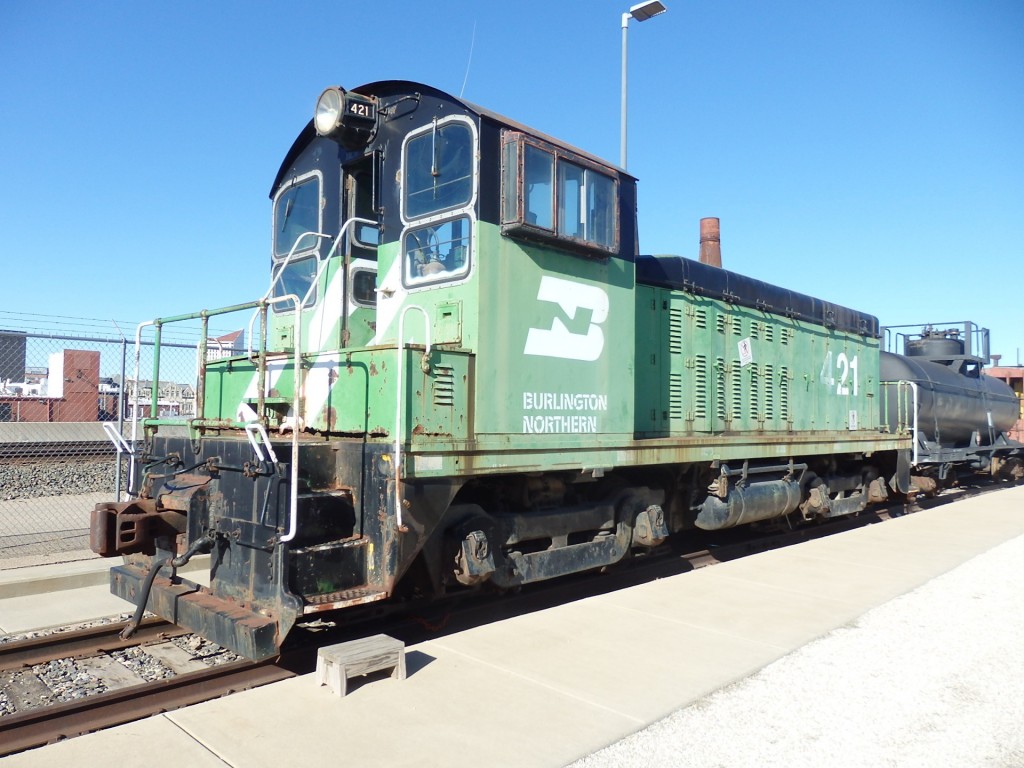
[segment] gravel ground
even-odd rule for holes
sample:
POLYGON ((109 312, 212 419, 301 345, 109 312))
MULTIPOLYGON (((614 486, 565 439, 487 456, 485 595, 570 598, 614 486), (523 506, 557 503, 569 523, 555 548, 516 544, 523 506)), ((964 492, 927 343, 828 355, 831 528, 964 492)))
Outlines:
POLYGON ((992 766, 1021 768, 1024 759, 1024 536, 1010 541, 775 662, 752 677, 732 685, 603 750, 573 764, 574 768, 634 766, 657 767, 824 766, 992 766))
MULTIPOLYGON (((50 689, 51 694, 38 702, 43 705, 74 700, 104 692, 108 686, 88 671, 81 668, 75 659, 66 658, 31 667, 31 672, 0 673, 0 717, 15 713, 16 709, 3 689, 10 680, 19 675, 32 674, 50 689)), ((175 673, 156 658, 148 654, 144 647, 133 647, 113 652, 109 655, 146 682, 174 677, 175 673)), ((184 635, 170 639, 173 643, 196 659, 211 667, 238 661, 242 657, 203 638, 193 635, 184 635)), ((116 617, 81 623, 53 630, 42 630, 12 635, 0 635, 0 644, 33 638, 91 626, 126 620, 131 614, 123 614, 116 617)))
MULTIPOLYGON (((115 461, 108 457, 54 457, 48 460, 0 461, 0 569, 36 563, 31 558, 68 553, 89 552, 88 534, 89 512, 97 501, 114 501, 115 461)), ((64 559, 81 559, 80 553, 64 559)), ((127 479, 127 466, 122 476, 127 479)))
POLYGON ((113 488, 116 462, 108 457, 78 457, 64 459, 56 458, 47 460, 12 462, 0 462, 0 501, 51 496, 55 494, 73 495, 85 493, 109 491, 113 488))

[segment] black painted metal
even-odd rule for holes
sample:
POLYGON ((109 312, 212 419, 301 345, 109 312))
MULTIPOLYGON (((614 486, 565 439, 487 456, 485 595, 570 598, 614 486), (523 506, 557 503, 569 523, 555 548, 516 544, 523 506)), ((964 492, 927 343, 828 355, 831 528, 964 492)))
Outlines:
POLYGON ((636 260, 636 278, 639 283, 678 290, 768 312, 827 327, 875 338, 879 336, 879 322, 874 316, 802 294, 730 271, 678 256, 639 256, 636 260))
POLYGON ((801 487, 798 482, 783 480, 755 482, 745 486, 741 485, 729 487, 726 499, 711 494, 705 500, 696 519, 696 526, 705 530, 717 530, 757 521, 779 517, 795 510, 799 504, 801 497, 801 487))
MULTIPOLYGON (((451 115, 465 115, 476 124, 480 139, 479 190, 476 213, 480 221, 501 224, 501 139, 504 130, 520 131, 599 165, 618 180, 620 227, 618 253, 612 257, 632 260, 637 252, 636 223, 636 180, 626 172, 589 153, 490 110, 467 102, 433 87, 419 83, 395 80, 370 83, 350 90, 377 99, 379 111, 376 132, 368 146, 354 151, 347 150, 331 139, 317 136, 311 120, 298 135, 282 162, 270 191, 271 199, 281 186, 296 176, 314 169, 351 164, 374 152, 382 152, 381 178, 395 178, 401 171, 401 148, 404 137, 410 132, 451 115)), ((404 225, 401 219, 401 184, 384 184, 379 189, 380 230, 381 242, 396 241, 404 225)), ((325 211, 341 211, 339 174, 325 174, 323 194, 325 211)), ((335 237, 342 222, 329 214, 324 221, 324 233, 335 237)), ((572 249, 571 245, 561 241, 558 246, 572 249)))
MULTIPOLYGON (((1000 380, 983 375, 967 376, 961 374, 958 364, 964 360, 955 360, 949 365, 917 357, 911 357, 882 352, 880 362, 880 378, 884 381, 906 380, 916 382, 918 390, 918 429, 922 440, 949 448, 969 446, 976 432, 979 438, 976 444, 991 444, 998 436, 1012 428, 1018 417, 1019 403, 1011 388, 1000 380)), ((898 420, 897 403, 889 402, 888 413, 883 413, 882 418, 893 430, 898 420)))

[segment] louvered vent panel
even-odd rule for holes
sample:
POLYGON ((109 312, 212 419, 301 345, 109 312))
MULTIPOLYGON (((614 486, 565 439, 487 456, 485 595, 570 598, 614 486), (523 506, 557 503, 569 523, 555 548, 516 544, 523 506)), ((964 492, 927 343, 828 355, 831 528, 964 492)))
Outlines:
POLYGON ((670 419, 683 419, 683 382, 681 374, 670 373, 669 390, 669 407, 670 419))
POLYGON ((707 360, 705 356, 697 355, 694 359, 694 419, 704 419, 707 415, 707 397, 708 393, 707 368, 707 360))
POLYGON ((731 387, 731 413, 732 419, 737 420, 742 419, 743 411, 742 384, 742 375, 738 361, 733 363, 730 379, 731 387))
POLYGON ((750 415, 752 419, 757 419, 760 411, 759 407, 760 389, 760 375, 756 365, 750 365, 749 382, 750 380, 749 391, 749 399, 750 415))
POLYGON ((707 325, 707 312, 705 308, 696 308, 694 311, 694 324, 699 329, 706 329, 707 325))
POLYGON ((716 363, 716 381, 715 385, 716 417, 723 422, 726 418, 725 377, 724 362, 724 358, 717 358, 716 363))
POLYGON ((787 367, 780 368, 780 378, 779 387, 780 393, 779 398, 780 416, 783 421, 790 421, 789 402, 789 372, 787 367))
POLYGON ((455 405, 455 382, 454 369, 449 366, 443 366, 439 365, 434 367, 433 390, 433 401, 434 405, 452 407, 455 405))
POLYGON ((764 416, 766 420, 774 420, 775 416, 774 395, 774 368, 770 365, 765 365, 763 373, 764 389, 764 416))
POLYGON ((674 308, 670 310, 669 345, 670 353, 675 354, 681 354, 683 347, 683 315, 682 310, 674 308))

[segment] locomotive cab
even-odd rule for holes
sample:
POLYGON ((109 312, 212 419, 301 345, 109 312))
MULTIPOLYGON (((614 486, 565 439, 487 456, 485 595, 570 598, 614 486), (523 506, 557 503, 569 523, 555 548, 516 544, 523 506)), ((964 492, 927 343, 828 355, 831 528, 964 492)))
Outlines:
MULTIPOLYGON (((283 161, 271 189, 270 289, 252 308, 247 353, 213 361, 200 354, 199 415, 178 435, 167 421, 146 421, 132 501, 100 505, 93 513, 93 547, 102 554, 130 556, 112 575, 112 589, 123 596, 253 658, 275 654, 292 624, 306 616, 389 598, 418 558, 429 575, 409 589, 433 591, 490 580, 508 586, 581 568, 531 551, 555 535, 591 568, 612 562, 628 548, 629 537, 615 506, 572 489, 574 474, 592 484, 610 460, 592 455, 594 434, 632 435, 632 381, 614 374, 619 364, 607 350, 631 346, 635 239, 635 180, 599 159, 424 85, 385 81, 351 91, 329 87, 283 161), (531 531, 520 516, 498 521, 480 507, 506 481, 485 479, 511 473, 533 505, 573 505, 573 514, 547 518, 554 531, 531 531), (208 588, 177 579, 172 568, 204 550, 213 559, 208 588), (487 557, 461 540, 483 529, 507 543, 487 557), (525 473, 552 473, 534 490, 525 473), (458 549, 461 565, 441 566, 458 549), (488 519, 465 532, 468 520, 488 519)), ((660 501, 660 493, 634 488, 629 509, 645 510, 660 501)), ((664 525, 651 511, 650 541, 663 539, 664 525)))

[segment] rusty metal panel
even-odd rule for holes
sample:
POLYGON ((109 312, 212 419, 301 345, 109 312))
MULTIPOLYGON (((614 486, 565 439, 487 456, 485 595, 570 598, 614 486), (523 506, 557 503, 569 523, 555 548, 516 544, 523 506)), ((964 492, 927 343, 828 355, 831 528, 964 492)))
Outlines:
MULTIPOLYGON (((277 655, 283 635, 279 635, 277 618, 247 611, 238 604, 212 596, 206 588, 184 579, 174 582, 164 577, 156 577, 147 604, 149 610, 162 617, 249 658, 259 660, 277 655)), ((144 570, 130 565, 124 565, 111 569, 111 593, 131 602, 137 602, 146 575, 144 570)))

